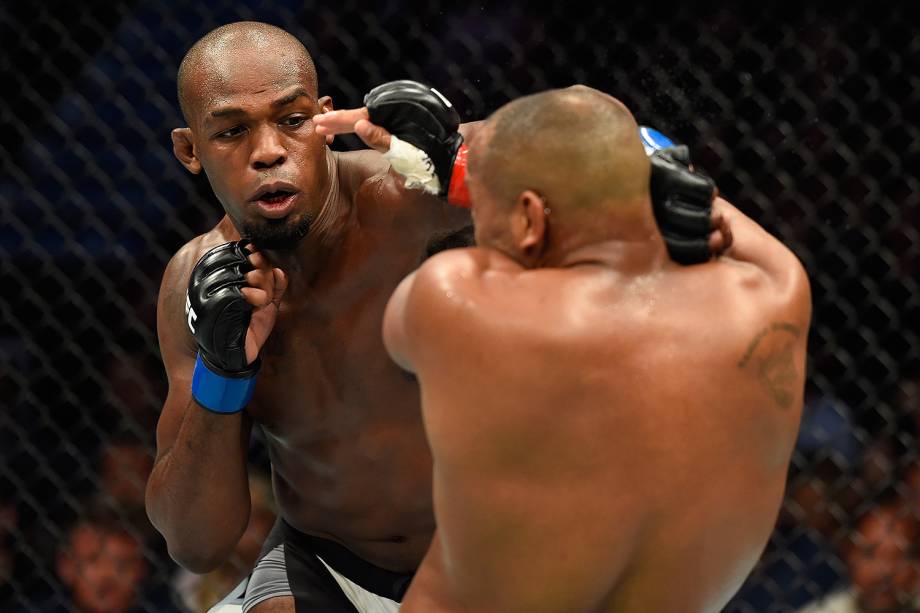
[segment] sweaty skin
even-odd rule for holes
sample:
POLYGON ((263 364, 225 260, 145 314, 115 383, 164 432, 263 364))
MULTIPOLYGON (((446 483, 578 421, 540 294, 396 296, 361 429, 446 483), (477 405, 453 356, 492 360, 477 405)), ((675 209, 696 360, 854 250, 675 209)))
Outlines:
POLYGON ((339 541, 365 560, 396 572, 415 570, 429 544, 433 528, 430 457, 420 420, 418 383, 390 361, 381 342, 380 325, 386 301, 400 280, 444 240, 463 240, 456 232, 470 225, 469 211, 453 208, 430 196, 405 190, 377 151, 333 153, 313 127, 312 115, 331 109, 331 100, 317 96, 315 71, 304 48, 288 34, 264 24, 243 23, 222 27, 193 49, 180 71, 180 97, 189 127, 173 131, 175 154, 193 174, 204 170, 227 215, 213 229, 191 240, 172 258, 163 277, 158 306, 158 334, 170 387, 157 428, 157 460, 147 488, 147 511, 178 562, 197 573, 214 568, 230 554, 247 525, 250 507, 245 458, 252 426, 262 429, 272 462, 274 489, 281 517, 303 532, 339 541), (310 223, 307 235, 290 248, 255 248, 246 296, 255 306, 246 349, 251 361, 260 350, 263 362, 254 397, 243 413, 228 415, 212 414, 192 401, 190 386, 197 346, 186 325, 185 300, 190 270, 209 248, 240 238, 239 227, 272 236, 300 228, 304 219, 310 223), (295 192, 283 217, 257 199, 265 186, 295 192))
MULTIPOLYGON (((414 571, 427 551, 433 531, 431 458, 421 421, 419 389, 413 377, 395 366, 385 352, 379 330, 386 302, 398 283, 436 249, 468 243, 469 213, 405 188, 377 151, 335 153, 326 148, 333 131, 321 129, 315 115, 332 110, 331 99, 318 96, 315 69, 305 49, 291 35, 265 24, 243 23, 222 26, 194 45, 179 69, 179 98, 189 127, 173 130, 174 153, 191 173, 205 172, 227 215, 210 231, 188 242, 171 260, 164 275, 158 303, 158 335, 170 386, 157 428, 157 459, 145 493, 149 518, 166 539, 172 558, 190 570, 207 573, 228 558, 247 526, 250 509, 246 457, 252 427, 261 428, 272 461, 274 490, 281 517, 300 531, 338 541, 369 562, 394 571, 414 571), (253 399, 241 414, 213 415, 192 401, 190 386, 197 346, 186 325, 185 300, 190 271, 208 248, 240 238, 240 229, 255 242, 244 294, 254 309, 245 345, 250 362, 260 355, 263 363, 253 399), (265 191, 285 192, 284 198, 263 198, 265 191)), ((366 110, 334 116, 367 140, 380 132, 366 122, 366 110)), ((266 600, 254 610, 292 610, 291 598, 266 600)), ((710 243, 716 251, 726 242, 718 230, 710 243)), ((467 124, 460 129, 468 138, 476 125, 467 124)))
POLYGON ((741 585, 763 550, 778 513, 801 412, 810 310, 809 284, 801 264, 786 247, 720 198, 716 205, 729 217, 735 242, 726 255, 704 265, 683 268, 669 261, 652 218, 645 160, 630 113, 617 101, 583 88, 529 97, 506 106, 487 121, 471 147, 469 179, 478 247, 438 253, 402 283, 390 301, 384 321, 385 342, 394 359, 419 377, 426 434, 434 457, 434 506, 438 533, 403 602, 402 612, 718 612, 741 585), (599 167, 618 168, 620 192, 612 198, 599 167), (522 134, 527 125, 539 126, 540 142, 522 134), (561 104, 580 109, 559 120, 561 104), (598 134, 613 135, 588 147, 598 134))

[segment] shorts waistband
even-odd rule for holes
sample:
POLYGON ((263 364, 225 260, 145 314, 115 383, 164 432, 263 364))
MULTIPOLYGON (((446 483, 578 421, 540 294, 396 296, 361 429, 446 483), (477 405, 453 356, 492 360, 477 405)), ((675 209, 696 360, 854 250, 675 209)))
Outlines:
POLYGON ((330 567, 343 576, 373 593, 400 603, 415 573, 400 573, 381 568, 361 558, 337 542, 300 532, 282 520, 282 528, 285 542, 305 551, 317 555, 330 567))

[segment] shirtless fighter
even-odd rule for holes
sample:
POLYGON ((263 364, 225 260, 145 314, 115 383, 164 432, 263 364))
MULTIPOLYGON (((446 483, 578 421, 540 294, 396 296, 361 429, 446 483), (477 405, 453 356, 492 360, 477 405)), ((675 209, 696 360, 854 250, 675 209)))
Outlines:
POLYGON ((384 342, 395 361, 418 376, 426 432, 434 460, 434 507, 438 533, 404 601, 403 612, 676 612, 719 611, 740 586, 763 550, 778 513, 801 412, 810 311, 809 282, 797 258, 782 244, 723 200, 735 240, 727 255, 697 267, 679 267, 670 261, 653 217, 649 187, 650 168, 630 112, 616 99, 584 87, 547 92, 513 101, 490 117, 470 145, 468 175, 477 247, 438 253, 402 282, 386 308, 384 342))
MULTIPOLYGON (((220 27, 193 45, 179 71, 179 96, 188 127, 173 131, 174 152, 189 172, 205 172, 227 215, 212 230, 191 240, 171 259, 163 278, 158 307, 158 334, 170 387, 157 428, 157 460, 146 489, 149 518, 166 539, 172 557, 191 571, 204 572, 222 563, 246 528, 250 508, 246 460, 252 424, 262 429, 272 463, 274 487, 280 518, 240 599, 245 610, 317 611, 394 610, 430 543, 435 524, 431 506, 431 458, 422 426, 417 382, 389 360, 379 333, 385 305, 398 283, 434 251, 464 242, 470 212, 444 203, 456 147, 457 113, 440 95, 423 87, 390 87, 372 107, 402 126, 407 140, 432 128, 431 117, 447 118, 447 154, 436 157, 443 180, 425 190, 408 188, 378 151, 333 153, 311 118, 332 108, 329 97, 318 97, 316 72, 309 54, 295 38, 272 25, 244 22, 220 27), (416 111, 388 114, 386 107, 395 100, 416 111)), ((676 232, 675 253, 702 248, 702 259, 708 258, 709 212, 702 206, 704 224, 683 238, 676 232)), ((662 209, 663 226, 680 217, 679 207, 662 209)), ((681 174, 676 170, 663 185, 678 188, 681 174)), ((718 231, 710 242, 718 249, 718 231)))

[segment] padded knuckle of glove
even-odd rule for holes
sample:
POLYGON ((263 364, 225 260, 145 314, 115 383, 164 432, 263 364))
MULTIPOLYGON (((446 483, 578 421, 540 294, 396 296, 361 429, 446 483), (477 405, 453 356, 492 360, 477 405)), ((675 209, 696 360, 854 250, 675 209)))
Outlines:
POLYGON ((403 80, 385 83, 374 88, 366 95, 364 100, 371 122, 384 128, 399 139, 407 142, 421 150, 430 157, 441 185, 442 193, 447 191, 455 157, 463 139, 457 131, 460 124, 460 118, 455 108, 435 89, 415 81, 403 80))
POLYGON ((244 241, 236 241, 215 247, 203 255, 192 271, 188 291, 189 325, 198 344, 201 357, 212 370, 223 373, 240 373, 249 370, 245 352, 245 338, 253 308, 246 300, 241 290, 246 284, 245 274, 253 268, 248 259, 249 251, 244 248, 244 241))
POLYGON ((715 183, 703 173, 692 171, 689 166, 689 149, 682 145, 657 150, 650 157, 652 165, 651 187, 655 216, 666 242, 669 254, 674 261, 684 264, 698 263, 708 260, 710 256, 708 241, 711 228, 712 199, 715 183))
POLYGON ((695 264, 708 261, 710 257, 709 249, 707 240, 693 238, 689 238, 685 236, 666 232, 667 233, 663 233, 668 249, 670 257, 675 261, 684 264, 695 264))

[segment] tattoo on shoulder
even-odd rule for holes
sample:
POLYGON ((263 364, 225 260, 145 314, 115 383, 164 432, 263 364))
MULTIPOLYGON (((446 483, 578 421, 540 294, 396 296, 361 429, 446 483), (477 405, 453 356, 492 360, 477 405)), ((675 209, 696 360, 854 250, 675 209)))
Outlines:
POLYGON ((774 322, 760 331, 752 340, 738 363, 738 369, 753 368, 761 383, 779 407, 783 409, 789 408, 793 404, 796 394, 796 384, 800 378, 795 368, 794 355, 795 343, 802 332, 800 327, 786 322, 774 322), (772 347, 768 350, 763 348, 767 343, 772 347), (769 338, 769 343, 763 342, 769 338))

